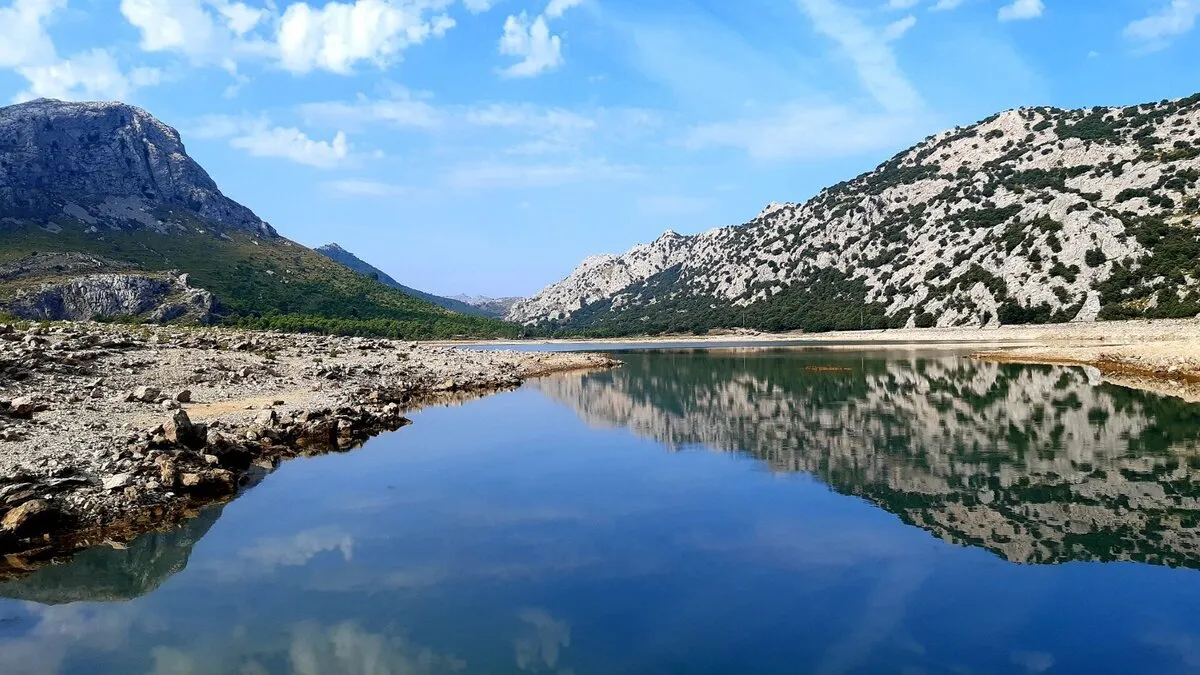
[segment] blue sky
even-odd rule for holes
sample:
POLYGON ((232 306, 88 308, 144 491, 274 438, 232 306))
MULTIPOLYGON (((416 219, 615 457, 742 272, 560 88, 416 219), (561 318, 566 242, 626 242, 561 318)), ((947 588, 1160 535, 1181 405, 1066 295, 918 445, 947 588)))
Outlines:
POLYGON ((823 187, 865 171, 931 133, 1021 105, 1092 106, 1174 98, 1200 92, 1199 0, 341 0, 0 0, 0 101, 46 96, 79 100, 122 100, 139 105, 180 130, 189 150, 230 196, 248 205, 285 235, 313 247, 334 240, 408 285, 439 293, 528 294, 564 276, 587 254, 622 251, 669 228, 686 233, 748 221, 770 201, 802 201, 823 187))

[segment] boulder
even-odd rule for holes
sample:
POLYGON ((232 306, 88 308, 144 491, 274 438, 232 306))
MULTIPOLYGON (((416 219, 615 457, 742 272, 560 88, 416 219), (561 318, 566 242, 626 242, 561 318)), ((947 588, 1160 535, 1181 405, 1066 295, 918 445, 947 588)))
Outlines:
POLYGON ((132 400, 147 403, 153 403, 157 402, 161 395, 161 389, 149 386, 140 386, 132 392, 132 400))
POLYGON ((0 531, 15 536, 25 536, 38 533, 54 525, 61 515, 49 502, 39 499, 34 499, 23 503, 5 514, 0 524, 0 531))
POLYGON ((181 410, 175 410, 163 426, 163 434, 167 441, 184 446, 190 449, 197 450, 203 448, 207 442, 207 426, 203 424, 193 424, 185 411, 181 410))
POLYGON ((37 409, 37 406, 32 397, 20 397, 14 399, 10 402, 9 413, 15 417, 26 418, 30 418, 37 409))
POLYGON ((125 488, 131 484, 134 476, 130 473, 121 473, 111 476, 104 480, 102 486, 104 490, 109 491, 125 488))

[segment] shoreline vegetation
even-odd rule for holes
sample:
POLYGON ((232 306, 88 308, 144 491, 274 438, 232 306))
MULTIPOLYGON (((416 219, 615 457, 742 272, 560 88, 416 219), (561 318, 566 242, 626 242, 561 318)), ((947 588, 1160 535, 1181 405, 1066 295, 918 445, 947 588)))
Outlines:
POLYGON ((0 324, 0 556, 0 578, 19 576, 95 545, 122 546, 137 536, 194 517, 201 506, 230 500, 289 458, 350 450, 376 435, 408 425, 404 413, 424 406, 451 403, 515 387, 526 379, 564 371, 611 368, 620 364, 609 356, 582 351, 511 351, 505 347, 558 346, 595 350, 647 347, 704 348, 794 346, 826 349, 955 350, 979 359, 1034 364, 1075 365, 1097 369, 1095 376, 1123 385, 1200 402, 1200 320, 1185 319, 974 328, 893 329, 809 334, 732 330, 705 336, 683 335, 617 339, 415 342, 371 338, 256 332, 213 327, 118 325, 94 323, 0 324))

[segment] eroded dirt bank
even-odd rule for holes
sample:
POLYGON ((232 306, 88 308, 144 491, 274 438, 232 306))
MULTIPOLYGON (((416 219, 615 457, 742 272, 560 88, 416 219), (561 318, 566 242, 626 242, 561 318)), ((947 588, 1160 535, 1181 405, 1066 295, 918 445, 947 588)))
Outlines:
POLYGON ((198 506, 227 499, 287 458, 353 448, 374 435, 408 424, 402 413, 417 406, 466 398, 519 385, 526 378, 567 370, 611 367, 617 362, 595 354, 474 351, 378 339, 251 333, 212 328, 130 327, 61 322, 47 326, 0 325, 0 555, 0 577, 15 574, 80 548, 105 542, 118 544, 140 533, 190 516, 198 506))

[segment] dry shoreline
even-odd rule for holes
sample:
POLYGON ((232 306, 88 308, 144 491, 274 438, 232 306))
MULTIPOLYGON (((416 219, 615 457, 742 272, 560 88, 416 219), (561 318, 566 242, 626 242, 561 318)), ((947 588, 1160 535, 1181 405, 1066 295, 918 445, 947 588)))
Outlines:
POLYGON ((377 434, 409 424, 403 413, 424 405, 451 402, 517 386, 525 379, 560 371, 613 367, 615 360, 594 354, 464 350, 391 340, 245 332, 215 328, 137 327, 58 322, 49 326, 0 324, 0 556, 0 577, 19 575, 86 547, 107 542, 118 546, 140 534, 192 517, 201 505, 228 500, 290 457, 348 450, 377 434))
MULTIPOLYGON (((0 325, 0 555, 0 578, 20 574, 84 548, 108 542, 118 545, 142 533, 192 517, 200 505, 228 500, 290 457, 351 449, 374 435, 408 424, 404 412, 423 405, 460 400, 519 385, 524 379, 561 371, 614 366, 613 358, 581 352, 489 351, 456 349, 466 343, 413 343, 388 340, 245 332, 213 328, 135 327, 63 323, 45 327, 0 325)), ((974 358, 1010 362, 1090 366, 1115 383, 1200 401, 1200 321, 1193 319, 993 328, 912 329, 811 334, 747 334, 668 336, 627 340, 551 340, 514 343, 468 343, 498 349, 508 346, 656 346, 682 344, 703 347, 733 342, 765 347, 785 343, 823 349, 972 349, 974 358)))
POLYGON ((519 345, 611 347, 654 347, 672 345, 707 347, 730 343, 767 347, 775 345, 833 349, 890 349, 969 350, 974 359, 1044 365, 1074 365, 1096 368, 1105 379, 1122 385, 1200 402, 1200 318, 1189 318, 973 328, 917 328, 819 333, 763 333, 739 330, 701 336, 687 335, 647 336, 623 339, 552 339, 517 342, 472 343, 486 346, 519 345))

